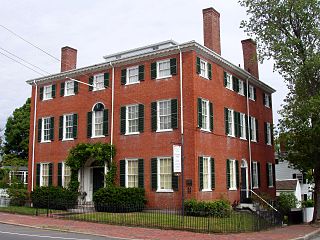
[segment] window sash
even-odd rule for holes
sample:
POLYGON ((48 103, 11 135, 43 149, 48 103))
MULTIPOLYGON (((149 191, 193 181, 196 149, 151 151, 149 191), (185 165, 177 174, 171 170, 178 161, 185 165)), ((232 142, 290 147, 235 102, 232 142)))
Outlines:
POLYGON ((50 141, 50 133, 51 125, 51 121, 50 117, 47 117, 42 119, 42 141, 50 141))
POLYGON ((103 111, 94 111, 93 118, 94 122, 93 120, 94 125, 93 123, 94 130, 93 132, 95 137, 98 136, 103 136, 103 111))
POLYGON ((128 68, 127 71, 127 84, 138 83, 139 81, 139 69, 137 65, 136 67, 128 68))
POLYGON ((127 125, 126 133, 137 133, 139 132, 138 128, 139 112, 138 105, 131 105, 126 107, 126 115, 127 122, 126 127, 127 125))
POLYGON ((172 160, 169 156, 168 158, 158 158, 158 191, 172 191, 172 160))
POLYGON ((228 109, 228 131, 229 129, 228 135, 230 136, 234 136, 234 111, 232 109, 228 109))
POLYGON ((99 90, 104 89, 104 74, 99 74, 94 76, 93 84, 94 86, 93 91, 95 91, 99 90))
POLYGON ((157 66, 158 74, 157 73, 158 78, 162 78, 171 76, 170 65, 170 60, 163 60, 165 61, 161 61, 157 62, 157 66))
POLYGON ((250 122, 251 126, 250 131, 251 137, 251 141, 256 141, 257 137, 256 139, 256 121, 254 120, 257 120, 253 117, 250 117, 250 122))
POLYGON ((138 187, 138 160, 136 159, 127 159, 126 162, 126 187, 130 188, 131 187, 138 187))
POLYGON ((48 186, 49 184, 49 163, 42 163, 41 166, 41 181, 40 186, 48 186))
POLYGON ((270 145, 271 145, 271 124, 270 123, 266 123, 267 129, 266 128, 267 140, 267 144, 270 145))
POLYGON ((258 188, 258 171, 257 162, 253 162, 252 176, 253 180, 252 179, 253 187, 254 188, 258 188))
POLYGON ((229 160, 230 174, 230 187, 229 189, 233 190, 237 189, 236 182, 236 167, 235 160, 229 160))
POLYGON ((211 190, 211 166, 210 157, 203 157, 203 188, 202 190, 211 190))
POLYGON ((62 182, 63 180, 62 185, 63 187, 67 187, 69 185, 71 178, 71 168, 65 164, 65 161, 63 164, 63 169, 62 174, 63 172, 62 180, 63 178, 62 182))
POLYGON ((273 179, 273 171, 272 164, 270 163, 268 163, 268 172, 269 182, 268 180, 269 184, 269 187, 273 187, 274 186, 273 179))
POLYGON ((67 96, 75 94, 74 93, 74 81, 66 81, 65 84, 65 94, 63 95, 67 96))
POLYGON ((226 73, 226 81, 227 79, 226 84, 226 88, 231 89, 229 90, 233 90, 233 86, 232 75, 228 73, 226 73))
POLYGON ((48 85, 50 86, 44 86, 43 91, 43 100, 53 99, 52 98, 52 85, 48 85))
POLYGON ((239 89, 238 93, 241 95, 244 95, 244 82, 241 80, 239 80, 239 89))
POLYGON ((245 114, 241 113, 240 114, 240 124, 239 122, 240 126, 240 138, 245 139, 246 139, 246 127, 245 118, 245 114))
POLYGON ((210 131, 208 130, 210 130, 209 127, 210 127, 209 120, 209 101, 205 100, 202 100, 202 127, 200 127, 204 130, 210 131))
POLYGON ((251 85, 249 85, 249 99, 254 100, 254 87, 251 85))
POLYGON ((205 77, 203 78, 208 78, 208 71, 207 62, 201 59, 200 60, 200 76, 205 77))
POLYGON ((265 105, 266 107, 270 107, 270 103, 269 99, 270 95, 266 94, 264 94, 265 101, 265 105))
POLYGON ((67 114, 69 115, 64 115, 64 139, 73 139, 73 114, 67 114))
POLYGON ((158 106, 158 130, 162 131, 165 130, 170 130, 172 129, 171 116, 171 101, 169 100, 165 100, 163 101, 159 101, 157 102, 158 106))

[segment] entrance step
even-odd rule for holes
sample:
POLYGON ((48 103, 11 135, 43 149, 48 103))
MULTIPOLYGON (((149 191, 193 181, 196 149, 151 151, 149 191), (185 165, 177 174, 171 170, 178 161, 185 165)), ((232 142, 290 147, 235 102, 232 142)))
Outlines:
POLYGON ((88 203, 84 204, 80 204, 75 207, 77 208, 69 209, 68 208, 68 212, 75 213, 86 213, 95 212, 95 209, 94 204, 88 203))
POLYGON ((248 209, 255 212, 256 210, 257 212, 256 206, 255 208, 254 204, 244 203, 240 203, 236 208, 240 210, 244 209, 248 209))

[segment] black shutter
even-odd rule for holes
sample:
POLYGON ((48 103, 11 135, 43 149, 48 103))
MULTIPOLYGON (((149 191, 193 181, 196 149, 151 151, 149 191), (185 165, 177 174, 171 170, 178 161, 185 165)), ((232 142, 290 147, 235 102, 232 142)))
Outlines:
POLYGON ((229 128, 228 119, 228 115, 229 113, 228 108, 224 108, 225 120, 225 134, 228 135, 229 133, 229 128))
POLYGON ((227 189, 231 188, 230 187, 230 161, 228 158, 226 161, 226 179, 227 189))
POLYGON ((63 118, 65 117, 61 116, 59 118, 59 140, 62 140, 63 138, 63 118))
POLYGON ((176 58, 172 58, 171 60, 170 58, 170 71, 171 75, 176 75, 177 73, 177 63, 176 58))
POLYGON ((144 132, 144 106, 143 104, 139 104, 139 110, 138 114, 139 118, 138 123, 138 129, 140 133, 144 132))
POLYGON ((108 109, 104 109, 103 112, 103 135, 106 135, 104 136, 108 135, 108 119, 109 121, 108 116, 108 109))
POLYGON ((105 73, 104 74, 104 86, 105 88, 109 87, 109 73, 107 72, 105 73))
POLYGON ((211 81, 212 77, 212 66, 209 62, 208 64, 208 77, 211 81))
POLYGON ((271 132, 271 145, 274 145, 274 133, 273 124, 270 124, 271 132))
POLYGON ((43 100, 43 95, 44 87, 40 87, 40 95, 39 93, 40 100, 43 100))
POLYGON ((178 127, 178 103, 177 99, 172 99, 171 102, 171 125, 172 129, 177 129, 178 127))
POLYGON ((198 127, 201 128, 202 128, 202 99, 200 98, 198 98, 198 127))
POLYGON ((266 105, 266 101, 265 100, 266 94, 264 93, 262 94, 263 102, 264 107, 266 105))
POLYGON ((157 129, 157 102, 152 102, 151 105, 151 127, 152 131, 156 131, 157 129))
POLYGON ((272 108, 272 99, 271 95, 272 94, 268 95, 270 108, 272 108))
POLYGON ((268 188, 270 185, 269 176, 270 178, 269 171, 269 165, 270 164, 266 163, 266 169, 267 183, 268 188))
POLYGON ((261 185, 261 181, 260 166, 260 162, 257 162, 257 166, 258 178, 258 187, 262 186, 261 185))
POLYGON ((172 188, 174 191, 178 191, 179 187, 178 176, 174 175, 174 166, 173 168, 174 164, 173 159, 172 157, 172 188))
POLYGON ((247 96, 247 83, 245 82, 243 83, 244 89, 244 95, 247 96))
MULTIPOLYGON (((62 163, 60 163, 62 162, 58 163, 58 186, 62 187, 62 163)), ((66 187, 65 185, 64 187, 66 187)))
POLYGON ((74 82, 74 93, 77 94, 78 94, 79 90, 79 83, 75 81, 74 82))
POLYGON ((239 188, 239 164, 238 160, 235 160, 236 175, 236 187, 239 188))
POLYGON ((92 112, 88 112, 87 115, 87 137, 90 138, 91 138, 92 134, 92 112))
POLYGON ((215 163, 214 158, 211 158, 211 188, 214 189, 215 189, 215 163))
POLYGON ((214 123, 213 112, 213 105, 210 101, 209 103, 209 107, 210 119, 210 131, 213 131, 214 127, 214 123))
POLYGON ((246 137, 249 141, 250 140, 249 137, 249 130, 248 121, 248 117, 249 116, 245 115, 245 119, 246 133, 246 137))
POLYGON ((77 132, 78 128, 78 114, 73 114, 73 138, 75 139, 77 138, 78 130, 77 132))
POLYGON ((224 85, 226 88, 227 84, 227 72, 224 72, 224 85))
POLYGON ((254 91, 254 97, 253 95, 254 99, 255 100, 256 100, 256 96, 257 98, 256 93, 256 89, 257 88, 253 87, 254 91))
POLYGON ((144 65, 141 65, 138 67, 139 81, 144 81, 145 75, 145 70, 144 65))
POLYGON ((158 63, 154 62, 152 63, 151 64, 151 79, 156 79, 157 77, 157 64, 158 63))
POLYGON ((54 139, 54 117, 51 117, 50 120, 50 140, 53 141, 54 139))
POLYGON ((36 186, 39 187, 40 187, 40 177, 41 165, 42 164, 38 163, 36 165, 36 186))
POLYGON ((120 112, 120 132, 122 135, 126 133, 126 107, 124 106, 125 107, 121 107, 120 112))
POLYGON ((89 83, 90 87, 89 85, 89 91, 93 91, 93 76, 90 76, 89 79, 89 83))
POLYGON ((151 161, 151 187, 152 191, 156 191, 157 189, 157 158, 152 158, 151 161))
POLYGON ((138 187, 140 188, 144 188, 144 160, 142 159, 138 159, 138 187))
POLYGON ((42 130, 42 119, 40 119, 42 118, 38 119, 38 142, 41 142, 42 136, 41 138, 42 130))
POLYGON ((126 176, 125 169, 125 160, 120 160, 120 184, 121 187, 125 187, 125 174, 126 176))
POLYGON ((267 131, 267 124, 268 123, 264 122, 264 130, 265 140, 265 144, 269 143, 268 142, 267 131))
POLYGON ((240 123, 238 121, 238 112, 234 111, 233 114, 234 112, 234 127, 235 133, 234 133, 236 137, 239 137, 240 135, 240 130, 239 132, 240 128, 239 130, 240 123))
POLYGON ((121 85, 125 85, 126 83, 127 77, 126 73, 127 75, 127 69, 122 69, 121 72, 121 85))
POLYGON ((200 59, 201 58, 197 57, 196 64, 196 73, 199 74, 201 73, 200 59))
POLYGON ((199 190, 200 192, 203 188, 203 157, 198 157, 198 164, 199 180, 199 190))
POLYGON ((56 96, 56 86, 54 83, 52 86, 52 98, 55 98, 56 96))
POLYGON ((53 180, 53 163, 49 163, 49 174, 48 179, 49 177, 48 182, 48 186, 52 186, 53 180))
POLYGON ((233 90, 237 92, 239 92, 239 79, 234 76, 232 77, 233 85, 233 90))
POLYGON ((259 120, 255 119, 256 125, 256 140, 258 143, 259 139, 259 128, 258 121, 259 120))
POLYGON ((62 82, 60 85, 60 96, 64 96, 65 82, 62 82))

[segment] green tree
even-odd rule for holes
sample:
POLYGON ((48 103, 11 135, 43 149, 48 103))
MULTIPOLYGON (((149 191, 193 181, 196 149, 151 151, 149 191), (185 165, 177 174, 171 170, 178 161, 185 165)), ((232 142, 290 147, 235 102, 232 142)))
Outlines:
POLYGON ((247 9, 248 21, 242 21, 241 25, 249 35, 256 39, 261 59, 268 58, 273 58, 275 62, 274 69, 280 73, 284 79, 289 89, 289 93, 286 98, 283 108, 280 112, 282 118, 279 123, 280 135, 285 143, 286 153, 283 158, 291 163, 298 169, 305 172, 312 172, 315 185, 315 208, 313 222, 320 218, 320 116, 319 116, 320 104, 320 4, 319 0, 239 0, 239 3, 247 9))
POLYGON ((8 118, 5 129, 4 136, 3 153, 6 155, 13 155, 21 159, 28 159, 29 130, 30 126, 30 105, 31 101, 29 97, 26 102, 22 107, 15 109, 12 115, 8 118))

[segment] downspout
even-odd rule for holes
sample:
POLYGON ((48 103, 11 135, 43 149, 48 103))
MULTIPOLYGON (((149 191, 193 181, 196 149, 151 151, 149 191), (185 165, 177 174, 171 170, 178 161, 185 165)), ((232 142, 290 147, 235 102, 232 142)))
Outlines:
MULTIPOLYGON (((112 96, 111 103, 112 103, 111 110, 111 131, 110 136, 111 134, 110 138, 111 148, 112 151, 113 140, 114 128, 114 83, 115 73, 114 66, 111 61, 110 63, 109 63, 112 68, 112 87, 111 85, 112 89, 111 88, 112 92, 112 96)), ((113 158, 112 154, 111 157, 111 163, 113 159, 113 158)))
POLYGON ((33 125, 33 131, 32 148, 32 162, 31 179, 31 191, 33 191, 34 187, 34 174, 35 156, 35 139, 36 125, 36 121, 37 103, 37 99, 38 87, 36 82, 34 79, 35 89, 34 108, 33 125))
POLYGON ((252 158, 251 141, 250 121, 250 115, 249 98, 249 81, 250 77, 249 76, 246 80, 247 91, 246 92, 246 101, 247 113, 248 119, 247 117, 248 134, 248 144, 249 156, 249 160, 250 178, 250 191, 252 191, 252 158))

